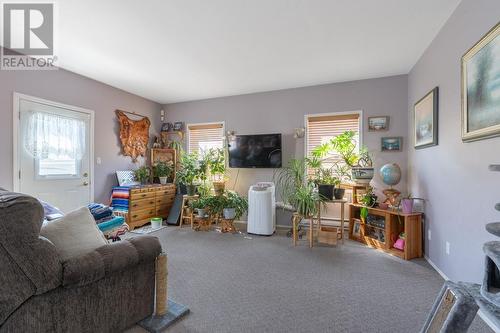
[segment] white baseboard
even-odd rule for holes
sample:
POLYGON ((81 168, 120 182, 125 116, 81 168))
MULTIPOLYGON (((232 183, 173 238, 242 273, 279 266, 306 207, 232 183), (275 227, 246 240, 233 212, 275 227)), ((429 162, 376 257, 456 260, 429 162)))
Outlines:
MULTIPOLYGON (((500 328, 495 325, 480 309, 478 312, 479 317, 492 329, 497 333, 500 333, 500 328)), ((433 269, 437 271, 444 280, 450 280, 445 273, 440 270, 437 266, 437 265, 433 263, 427 255, 424 255, 424 257, 429 264, 433 267, 433 269)))

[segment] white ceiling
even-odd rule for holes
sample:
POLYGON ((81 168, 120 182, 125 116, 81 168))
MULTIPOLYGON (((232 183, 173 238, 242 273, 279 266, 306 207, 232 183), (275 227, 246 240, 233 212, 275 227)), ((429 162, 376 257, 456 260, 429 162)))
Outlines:
POLYGON ((58 54, 61 67, 161 103, 169 103, 361 79, 408 73, 456 7, 460 0, 205 0, 58 0, 58 54))

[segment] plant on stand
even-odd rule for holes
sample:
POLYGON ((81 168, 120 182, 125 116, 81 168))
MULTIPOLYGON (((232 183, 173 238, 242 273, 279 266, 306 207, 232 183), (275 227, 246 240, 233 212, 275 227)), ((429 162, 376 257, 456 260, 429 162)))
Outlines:
POLYGON ((148 183, 150 178, 150 169, 146 166, 142 166, 134 171, 134 173, 136 180, 140 182, 143 185, 148 183))
POLYGON ((185 184, 187 191, 187 195, 191 196, 195 195, 196 191, 196 185, 199 180, 200 174, 200 164, 198 160, 198 153, 190 153, 182 152, 180 159, 180 166, 177 175, 176 179, 178 184, 185 184))
POLYGON ((190 201, 190 207, 194 210, 192 211, 196 211, 198 217, 205 217, 206 214, 208 209, 207 204, 208 206, 208 199, 206 196, 205 198, 201 197, 199 199, 190 201))
POLYGON ((161 184, 165 184, 167 183, 169 178, 171 177, 173 169, 173 162, 171 161, 165 162, 163 161, 159 161, 154 165, 153 169, 153 173, 154 177, 158 177, 159 179, 161 184))
POLYGON ((224 202, 223 215, 225 219, 239 219, 248 209, 248 200, 237 193, 233 191, 227 191, 224 202))
POLYGON ((207 152, 208 158, 208 169, 211 177, 214 190, 216 195, 222 195, 225 189, 225 185, 226 171, 227 173, 225 158, 224 149, 220 148, 212 148, 207 152))

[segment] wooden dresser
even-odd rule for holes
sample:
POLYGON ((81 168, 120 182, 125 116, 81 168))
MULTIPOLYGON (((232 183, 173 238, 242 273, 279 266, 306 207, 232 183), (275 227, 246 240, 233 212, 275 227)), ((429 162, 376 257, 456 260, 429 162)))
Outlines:
POLYGON ((168 184, 164 185, 155 184, 130 188, 129 209, 127 217, 127 222, 131 230, 148 223, 152 217, 159 217, 166 218, 173 204, 176 189, 174 184, 168 184))

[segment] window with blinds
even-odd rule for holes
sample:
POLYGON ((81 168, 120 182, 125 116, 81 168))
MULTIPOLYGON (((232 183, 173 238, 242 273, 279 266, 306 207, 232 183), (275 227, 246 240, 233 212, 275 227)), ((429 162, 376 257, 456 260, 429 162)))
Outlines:
MULTIPOLYGON (((308 116, 307 121, 307 136, 306 155, 311 157, 311 153, 314 148, 347 131, 352 131, 356 134, 355 138, 357 141, 357 146, 359 147, 360 115, 359 113, 353 113, 351 114, 317 116, 308 116)), ((323 165, 326 169, 332 166, 337 162, 342 160, 338 154, 333 154, 324 159, 323 165)))
POLYGON ((212 148, 223 148, 224 140, 224 127, 223 123, 212 123, 208 124, 192 124, 188 125, 188 153, 197 152, 201 157, 207 151, 212 148))

